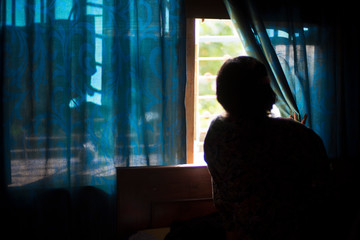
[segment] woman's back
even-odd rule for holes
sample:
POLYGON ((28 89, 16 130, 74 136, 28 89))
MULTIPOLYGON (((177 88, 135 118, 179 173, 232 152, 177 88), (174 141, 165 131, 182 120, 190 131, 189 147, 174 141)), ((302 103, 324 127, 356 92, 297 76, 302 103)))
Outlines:
POLYGON ((246 118, 236 119, 220 117, 212 123, 205 140, 205 158, 212 176, 214 185, 214 199, 217 207, 222 215, 227 229, 239 231, 245 237, 252 239, 295 239, 305 232, 304 229, 311 229, 313 224, 311 222, 317 218, 314 209, 319 209, 318 205, 322 203, 325 194, 323 189, 326 184, 329 167, 325 150, 321 139, 310 129, 301 124, 289 119, 276 119, 267 117, 254 119, 246 118))

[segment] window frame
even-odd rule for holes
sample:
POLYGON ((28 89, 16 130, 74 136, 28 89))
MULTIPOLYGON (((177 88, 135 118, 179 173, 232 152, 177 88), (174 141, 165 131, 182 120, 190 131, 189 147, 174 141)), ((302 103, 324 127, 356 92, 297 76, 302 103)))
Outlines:
POLYGON ((223 19, 230 19, 223 1, 219 0, 185 0, 186 28, 186 90, 185 97, 186 119, 186 151, 187 155, 186 164, 194 164, 194 141, 196 137, 196 128, 197 124, 196 120, 197 104, 197 87, 195 75, 197 71, 196 66, 195 26, 195 19, 198 18, 223 19))
POLYGON ((196 131, 196 116, 197 108, 196 104, 197 100, 196 91, 197 93, 197 85, 195 82, 195 75, 197 71, 196 66, 196 62, 195 55, 196 57, 195 40, 195 17, 189 18, 187 16, 186 21, 186 81, 185 105, 186 111, 186 142, 187 164, 194 164, 194 142, 196 131))

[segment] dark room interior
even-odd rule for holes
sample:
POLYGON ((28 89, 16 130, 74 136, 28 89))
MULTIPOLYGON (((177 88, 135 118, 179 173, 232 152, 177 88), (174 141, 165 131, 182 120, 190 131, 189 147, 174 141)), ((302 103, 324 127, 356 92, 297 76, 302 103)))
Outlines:
MULTIPOLYGON (((191 165, 188 141, 193 141, 194 130, 189 128, 194 105, 188 104, 189 89, 194 80, 195 42, 194 19, 232 19, 248 54, 265 62, 280 101, 282 115, 295 113, 309 115, 307 126, 315 131, 323 140, 331 167, 331 185, 327 213, 332 218, 327 228, 333 239, 350 240, 360 239, 360 161, 359 99, 360 87, 360 39, 359 14, 354 1, 346 1, 220 0, 66 0, 2 0, 0 4, 1 28, 0 38, 1 114, 1 148, 0 183, 1 239, 125 239, 143 229, 183 229, 193 231, 193 238, 186 235, 179 239, 205 239, 205 231, 213 234, 212 239, 221 239, 222 233, 212 201, 211 178, 206 166, 191 165), (201 216, 211 217, 199 222, 201 216)), ((169 233, 166 239, 173 239, 169 233)))

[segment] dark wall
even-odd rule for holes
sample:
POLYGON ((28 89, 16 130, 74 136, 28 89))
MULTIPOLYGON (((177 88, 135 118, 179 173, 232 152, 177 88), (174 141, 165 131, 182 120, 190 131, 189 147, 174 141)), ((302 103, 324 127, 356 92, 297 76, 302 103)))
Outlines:
POLYGON ((223 0, 185 0, 186 9, 186 13, 187 17, 202 18, 228 19, 230 17, 229 16, 225 7, 223 0))

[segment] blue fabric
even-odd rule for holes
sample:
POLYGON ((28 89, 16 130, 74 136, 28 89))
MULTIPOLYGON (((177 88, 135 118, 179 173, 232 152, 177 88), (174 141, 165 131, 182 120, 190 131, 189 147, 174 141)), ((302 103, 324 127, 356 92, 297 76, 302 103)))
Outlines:
POLYGON ((183 2, 179 0, 75 0, 71 1, 49 0, 3 0, 1 4, 1 30, 2 48, 1 63, 3 67, 1 73, 2 83, 4 134, 3 133, 5 167, 9 186, 21 186, 34 185, 50 187, 96 186, 108 192, 114 192, 114 175, 116 166, 138 166, 180 164, 186 162, 185 111, 184 101, 185 91, 185 37, 183 2))
POLYGON ((1 227, 3 235, 11 234, 12 239, 36 238, 42 239, 111 239, 116 237, 116 189, 115 166, 139 166, 180 164, 186 162, 185 109, 184 103, 186 79, 185 60, 185 29, 184 4, 181 0, 5 0, 0 3, 1 36, 0 40, 1 114, 1 187, 0 209, 6 222, 1 227))
POLYGON ((237 28, 240 37, 247 53, 247 54, 256 58, 263 62, 267 68, 270 76, 272 87, 277 96, 277 105, 280 111, 283 116, 288 116, 293 113, 299 115, 299 111, 283 70, 277 57, 275 51, 273 51, 271 43, 264 25, 264 23, 253 3, 250 1, 242 0, 244 1, 224 1, 230 16, 237 28))
POLYGON ((357 43, 347 47, 341 43, 355 36, 340 33, 339 29, 352 24, 351 19, 334 19, 335 13, 340 9, 331 9, 323 12, 320 4, 318 9, 309 2, 295 2, 280 4, 275 4, 270 2, 241 0, 224 0, 229 13, 237 28, 240 36, 243 41, 248 54, 257 58, 267 64, 273 88, 278 97, 277 105, 283 117, 287 117, 294 112, 302 118, 306 114, 308 115, 307 126, 312 128, 323 140, 330 157, 356 156, 358 153, 356 143, 359 143, 358 122, 352 120, 359 117, 358 100, 358 84, 354 83, 359 75, 353 70, 346 76, 342 75, 345 64, 358 58, 354 55, 344 55, 343 50, 352 47, 355 52, 358 48, 357 43), (348 108, 344 106, 347 96, 352 96, 353 102, 348 102, 348 108), (352 89, 340 85, 345 83, 354 85, 352 89), (353 118, 347 114, 354 112, 353 118), (350 128, 358 132, 355 134, 350 128), (345 57, 350 57, 345 62, 345 57))

